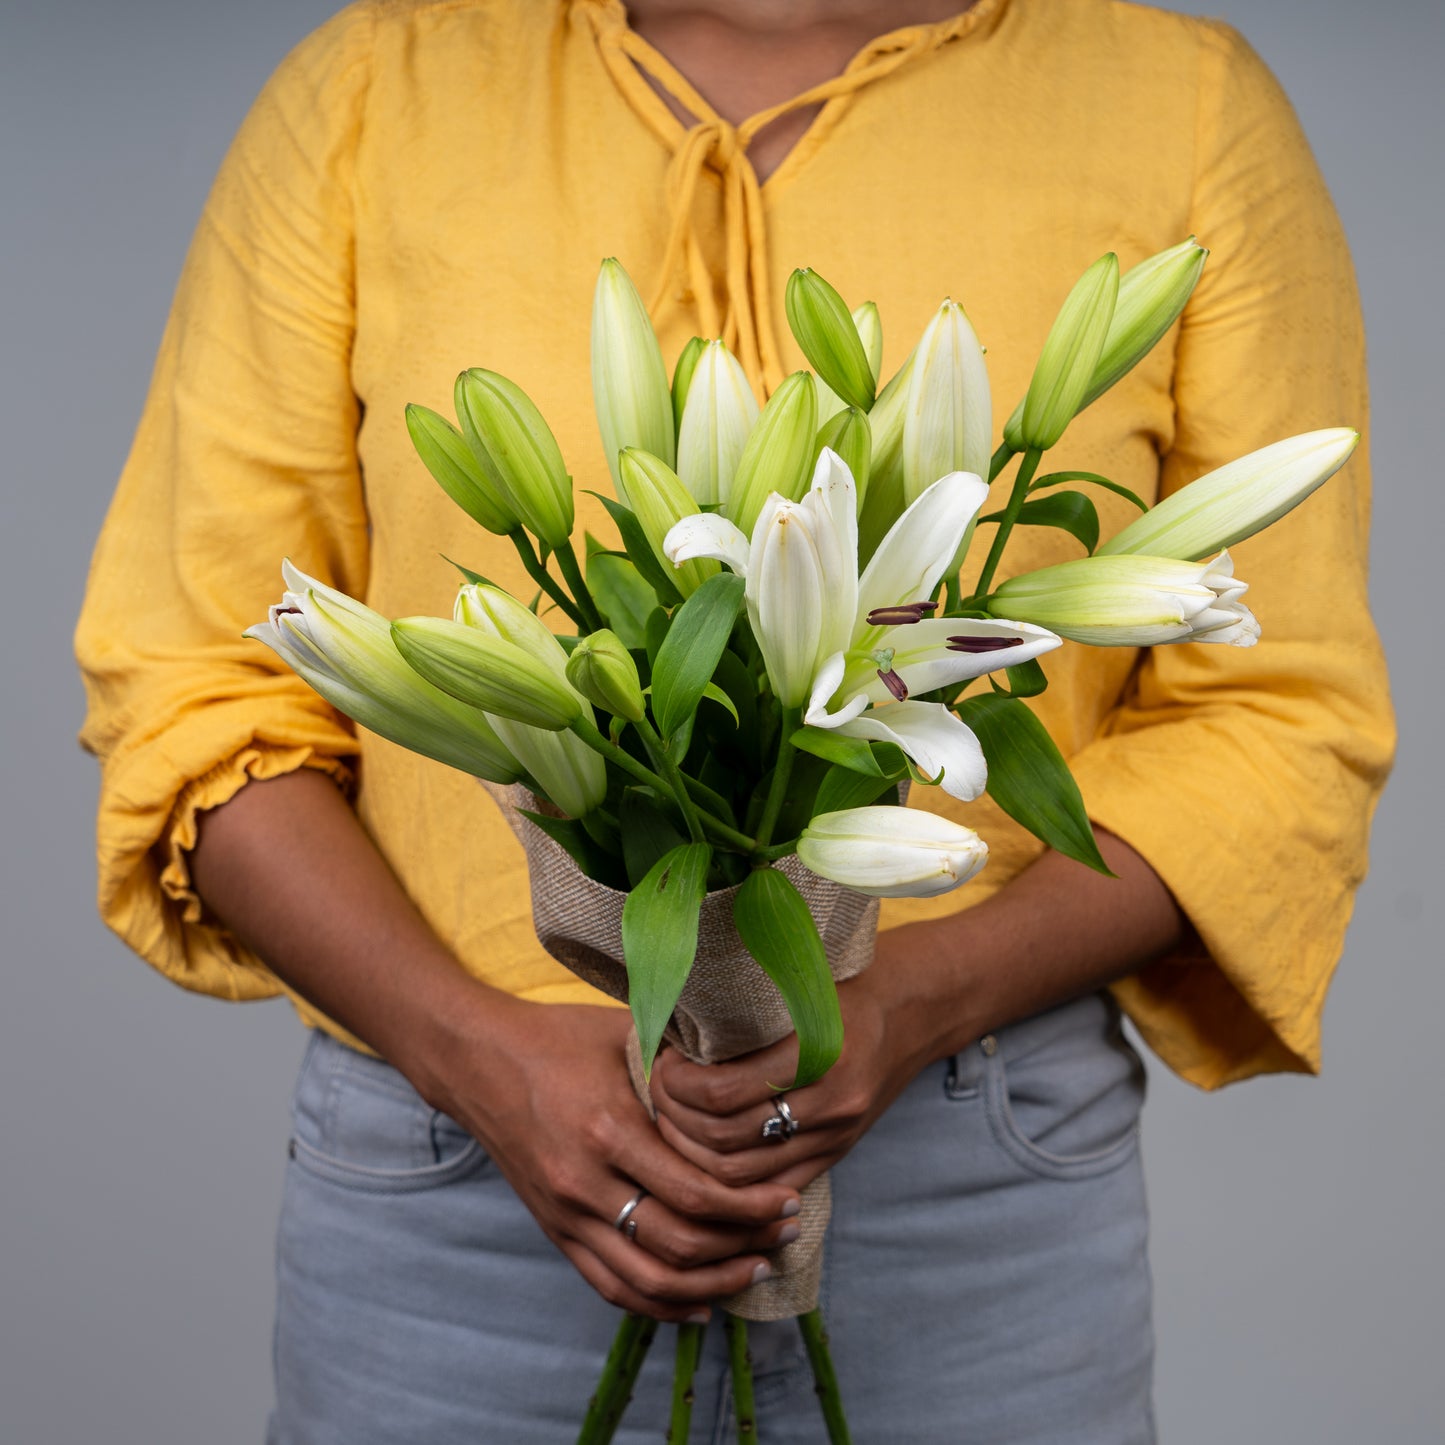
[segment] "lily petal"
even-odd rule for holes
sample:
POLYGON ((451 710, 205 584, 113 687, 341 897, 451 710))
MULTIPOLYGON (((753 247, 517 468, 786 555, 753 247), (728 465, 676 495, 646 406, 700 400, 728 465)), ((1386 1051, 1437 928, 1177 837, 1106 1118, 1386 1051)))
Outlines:
MULTIPOLYGON (((912 694, 924 693, 1029 661, 1062 645, 1062 637, 1040 626, 998 619, 942 618, 926 619, 916 624, 888 629, 880 639, 879 647, 893 649, 893 669, 903 680, 912 694), (951 637, 1017 638, 1017 645, 976 652, 949 649, 951 637)), ((865 684, 870 701, 885 703, 891 695, 883 682, 874 677, 865 684)))
POLYGON ((868 699, 862 691, 853 694, 836 712, 829 712, 826 706, 843 681, 846 669, 846 655, 840 651, 827 658, 817 672, 804 720, 807 725, 825 728, 835 728, 856 717, 868 706, 868 699))
POLYGON ((841 735, 895 743, 917 764, 921 771, 940 783, 946 793, 963 801, 973 801, 984 792, 988 769, 977 736, 948 708, 940 704, 907 701, 871 710, 839 726, 841 735))
POLYGON ((732 522, 716 513, 700 513, 682 519, 669 530, 664 541, 664 553, 675 568, 697 558, 709 558, 722 562, 738 575, 746 577, 749 569, 750 549, 748 539, 732 522))

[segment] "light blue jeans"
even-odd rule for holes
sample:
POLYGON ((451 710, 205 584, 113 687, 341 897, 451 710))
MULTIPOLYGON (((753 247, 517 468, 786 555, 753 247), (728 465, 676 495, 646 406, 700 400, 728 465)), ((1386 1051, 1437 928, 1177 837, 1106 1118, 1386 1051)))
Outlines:
MULTIPOLYGON (((1155 1439, 1151 1403, 1152 1340, 1146 1209, 1137 1143, 1145 1075, 1108 999, 1094 995, 1011 1027, 922 1074, 833 1173, 834 1213, 827 1241, 822 1300, 856 1444, 1147 1445, 1155 1439)), ((316 1033, 299 1077, 278 1242, 277 1399, 269 1445, 570 1445, 618 1320, 547 1240, 481 1146, 446 1116, 431 1110, 395 1070, 316 1033)), ((781 1445, 822 1445, 826 1438, 795 1325, 751 1326, 760 1439, 781 1445)), ((663 1326, 616 1441, 628 1445, 660 1441, 668 1419, 672 1331, 663 1326)), ((693 1440, 715 1445, 734 1440, 721 1331, 714 1323, 697 1378, 693 1440)))

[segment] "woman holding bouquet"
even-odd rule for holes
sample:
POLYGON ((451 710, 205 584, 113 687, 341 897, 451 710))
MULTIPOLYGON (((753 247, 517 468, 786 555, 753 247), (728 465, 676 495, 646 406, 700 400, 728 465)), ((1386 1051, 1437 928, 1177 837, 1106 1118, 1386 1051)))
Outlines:
MULTIPOLYGON (((776 320, 788 271, 806 261, 914 333, 948 291, 963 299, 989 348, 998 429, 1080 264, 1108 249, 1130 263, 1196 232, 1215 256, 1174 333, 1070 431, 1070 461, 1154 499, 1266 440, 1365 415, 1363 352, 1352 276, 1337 221, 1286 100, 1248 48, 1227 27, 1099 0, 796 4, 594 0, 360 0, 304 43, 268 84, 223 166, 188 260, 136 443, 98 550, 78 643, 92 701, 83 741, 102 757, 101 903, 108 922, 181 985, 235 999, 286 993, 315 1030, 300 1080, 278 1253, 277 1444, 569 1439, 620 1307, 684 1322, 769 1271, 768 1251, 794 1237, 799 1189, 831 1165, 836 1196, 823 1288, 850 1417, 858 1440, 1151 1441, 1151 1340, 1138 1124, 1143 1069, 1118 1029, 1121 1006, 1165 1063, 1203 1087, 1318 1063, 1318 1020, 1392 741, 1379 649, 1364 604, 1365 458, 1285 523, 1247 544, 1264 646, 1054 653, 1040 714, 1075 770, 1114 880, 1046 851, 991 804, 939 802, 989 839, 990 867, 959 897, 887 905, 874 967, 840 989, 847 1043, 833 1071, 787 1100, 800 1131, 780 1144, 764 1134, 794 1043, 706 1071, 665 1051, 654 1072, 655 1125, 634 1096, 623 1056, 629 1020, 546 957, 532 936, 523 858, 477 783, 354 728, 241 634, 272 599, 277 552, 390 616, 447 610, 438 550, 528 596, 518 560, 429 489, 404 436, 403 405, 443 398, 459 361, 481 360, 520 380, 550 420, 581 488, 610 490, 590 411, 585 304, 601 256, 657 283, 653 315, 669 363, 694 334, 726 336, 762 396, 800 363, 776 320)), ((763 1433, 796 1442, 824 1438, 797 1332, 776 1324, 752 1332, 763 1433)), ((651 1438, 669 1385, 662 1360, 645 1369, 622 1439, 651 1438)), ((726 1409, 716 1337, 696 1381, 707 1427, 726 1409)), ((1039 530, 1010 565, 1062 561, 1067 539, 1039 530)), ((601 506, 581 497, 580 524, 610 536, 601 506)), ((905 360, 900 337, 885 335, 885 376, 905 360)))

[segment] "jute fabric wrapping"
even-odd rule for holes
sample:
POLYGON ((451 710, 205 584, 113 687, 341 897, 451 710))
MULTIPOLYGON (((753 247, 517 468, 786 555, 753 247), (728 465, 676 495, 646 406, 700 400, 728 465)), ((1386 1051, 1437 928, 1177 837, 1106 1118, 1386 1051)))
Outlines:
MULTIPOLYGON (((708 894, 702 904, 696 960, 664 1036, 688 1058, 707 1065, 761 1049, 786 1036, 794 1028, 780 992, 745 949, 732 921, 734 888, 708 894)), ((625 894, 585 876, 561 846, 517 810, 537 810, 536 799, 521 786, 506 788, 484 785, 497 801, 527 853, 534 926, 545 951, 577 975, 617 1000, 629 997, 621 930, 625 894)), ((827 1174, 803 1190, 799 1239, 772 1254, 772 1277, 722 1302, 727 1311, 754 1322, 784 1319, 807 1312, 817 1305, 824 1237, 832 1204, 827 1174)), ((817 924, 834 978, 841 981, 861 973, 873 959, 879 902, 816 876, 791 856, 775 865, 798 887, 817 924)), ((638 1094, 653 1113, 634 1032, 629 1049, 629 1066, 638 1094)))

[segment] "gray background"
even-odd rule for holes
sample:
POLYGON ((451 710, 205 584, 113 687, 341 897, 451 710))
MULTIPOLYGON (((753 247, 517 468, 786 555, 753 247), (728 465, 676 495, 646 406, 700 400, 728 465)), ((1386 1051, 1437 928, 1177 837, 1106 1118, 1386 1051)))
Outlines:
MULTIPOLYGON (((68 646, 89 551, 131 434, 185 244, 226 141, 267 74, 290 46, 337 7, 333 0, 0 0, 0 435, 5 440, 3 593, 6 647, 0 1026, 0 1440, 15 1445, 255 1445, 268 1404, 271 1235, 281 1181, 287 1100, 302 1034, 286 1006, 227 1007, 166 987, 103 930, 94 915, 90 841, 95 771, 72 742, 82 705, 68 646)), ((1442 813, 1438 617, 1421 584, 1445 530, 1438 437, 1442 393, 1440 276, 1443 7, 1435 0, 1220 0, 1286 84, 1317 150, 1355 248, 1372 339, 1373 447, 1378 485, 1375 602, 1392 657, 1404 732, 1398 772, 1379 813, 1372 868, 1326 1017, 1326 1076, 1265 1080, 1206 1099, 1155 1068, 1147 1130, 1158 1299, 1160 1421, 1167 1445, 1445 1441, 1445 1288, 1438 1046, 1445 1014, 1437 844, 1442 813)))

